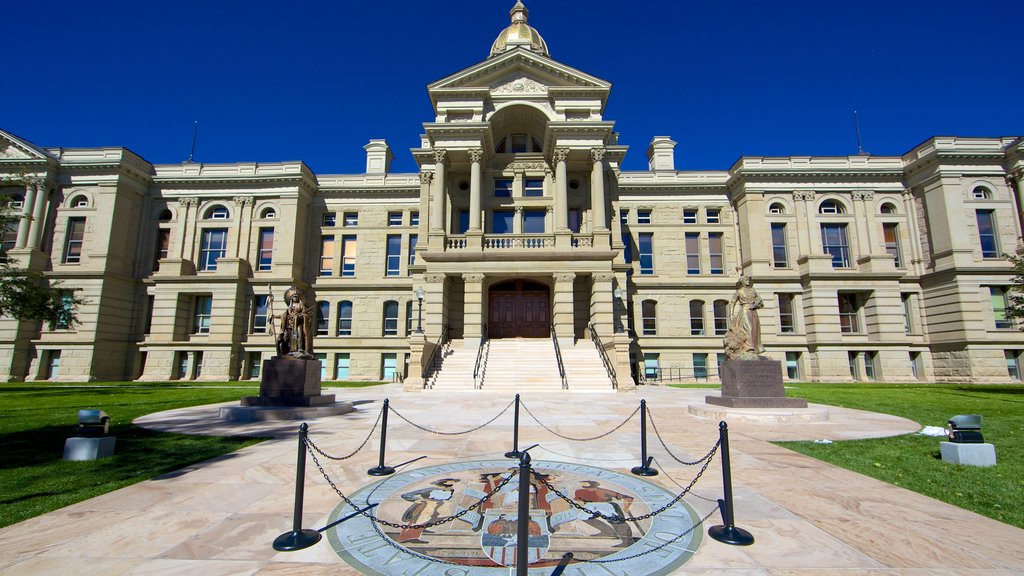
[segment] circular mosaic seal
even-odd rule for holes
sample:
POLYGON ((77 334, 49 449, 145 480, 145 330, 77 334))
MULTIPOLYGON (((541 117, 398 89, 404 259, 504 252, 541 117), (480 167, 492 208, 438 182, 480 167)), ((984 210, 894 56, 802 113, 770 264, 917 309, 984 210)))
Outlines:
MULTIPOLYGON (((498 486, 510 473, 515 476, 490 499, 455 520, 426 529, 392 528, 372 521, 342 502, 329 518, 328 539, 340 557, 364 574, 378 576, 504 576, 515 563, 519 489, 517 464, 510 460, 485 460, 438 465, 401 473, 357 490, 348 497, 361 508, 376 504, 369 512, 383 520, 399 524, 422 524, 467 510, 498 486)), ((666 575, 683 564, 696 552, 703 532, 692 527, 700 520, 695 511, 681 500, 653 518, 625 523, 611 523, 573 506, 535 478, 530 489, 529 551, 531 574, 550 574, 565 552, 572 552, 575 559, 566 572, 575 576, 621 574, 666 575)), ((669 504, 676 494, 636 476, 586 465, 534 460, 533 467, 551 486, 584 508, 608 515, 640 516, 669 504)))

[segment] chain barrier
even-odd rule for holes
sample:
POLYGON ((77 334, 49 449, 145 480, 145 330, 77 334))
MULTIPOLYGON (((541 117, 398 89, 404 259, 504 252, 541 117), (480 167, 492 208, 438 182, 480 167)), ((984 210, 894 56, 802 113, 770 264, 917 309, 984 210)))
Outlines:
MULTIPOLYGON (((660 434, 651 414, 649 407, 647 413, 648 420, 651 424, 656 436, 663 447, 670 457, 677 462, 685 466, 694 466, 702 463, 706 459, 711 456, 711 451, 702 458, 692 461, 686 461, 679 458, 673 454, 660 434)), ((720 445, 720 440, 718 442, 720 445)))
POLYGON ((513 400, 500 412, 495 416, 483 424, 467 430, 458 432, 441 432, 415 423, 404 416, 392 407, 389 407, 390 411, 402 420, 414 427, 422 431, 433 434, 444 436, 455 436, 467 434, 477 431, 491 424, 506 412, 516 402, 513 400))
POLYGON ((710 517, 720 510, 716 507, 686 530, 657 546, 632 555, 620 558, 608 559, 602 559, 580 560, 579 563, 604 564, 609 564, 638 558, 658 551, 674 543, 683 538, 705 523, 710 517))
POLYGON ((620 523, 644 520, 651 518, 663 512, 680 501, 692 488, 699 480, 710 464, 720 445, 720 440, 713 447, 705 458, 703 466, 687 486, 667 504, 646 514, 638 516, 608 515, 596 510, 588 509, 560 491, 552 485, 541 475, 532 470, 533 476, 564 501, 573 507, 590 515, 591 518, 600 518, 613 523, 620 523))
POLYGON ((338 457, 327 454, 314 443, 307 435, 305 439, 306 444, 314 451, 327 459, 335 461, 341 461, 346 460, 354 456, 364 448, 369 441, 380 422, 384 411, 382 407, 378 414, 375 422, 369 433, 360 445, 354 451, 347 455, 338 457))
MULTIPOLYGON (((668 473, 664 467, 662 467, 662 473, 675 485, 680 489, 684 488, 681 484, 668 473)), ((691 492, 690 495, 699 499, 717 504, 718 504, 718 498, 708 498, 700 495, 694 492, 691 492)), ((660 462, 655 457, 653 461, 660 465, 660 462)))
POLYGON ((607 432, 591 437, 579 438, 567 436, 560 433, 550 428, 539 420, 522 401, 520 403, 523 408, 532 419, 543 428, 550 433, 560 438, 570 441, 583 442, 597 440, 608 436, 617 431, 632 419, 640 410, 639 406, 624 420, 619 424, 607 432))

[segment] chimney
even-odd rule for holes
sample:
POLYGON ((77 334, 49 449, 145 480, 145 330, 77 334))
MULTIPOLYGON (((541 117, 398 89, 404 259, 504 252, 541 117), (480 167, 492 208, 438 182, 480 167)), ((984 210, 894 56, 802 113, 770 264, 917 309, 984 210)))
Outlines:
POLYGON ((393 158, 393 155, 386 141, 382 139, 371 139, 364 149, 366 152, 366 174, 387 174, 390 170, 390 165, 393 158))
POLYGON ((670 137, 664 136, 655 136, 652 140, 646 154, 649 160, 649 169, 653 171, 671 170, 675 170, 674 159, 674 148, 677 144, 670 137))

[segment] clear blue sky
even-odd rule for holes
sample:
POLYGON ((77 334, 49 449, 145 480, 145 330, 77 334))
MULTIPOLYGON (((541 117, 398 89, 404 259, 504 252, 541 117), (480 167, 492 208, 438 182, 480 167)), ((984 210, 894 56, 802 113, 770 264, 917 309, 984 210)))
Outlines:
MULTIPOLYGON (((228 1, 126 2, 63 0, 5 3, 3 88, 0 92, 0 127, 45 147, 125 146, 154 163, 176 163, 187 158, 193 119, 201 122, 196 161, 210 162, 303 160, 319 173, 352 173, 364 170, 363 145, 371 138, 386 138, 396 152, 394 171, 415 171, 409 148, 418 146, 422 123, 433 119, 425 85, 486 58, 493 39, 506 25, 513 0, 270 2, 260 0, 228 1)), ((864 148, 877 155, 900 155, 932 135, 992 136, 1024 134, 1024 62, 1020 50, 1024 1, 905 0, 734 2, 526 0, 531 22, 545 38, 554 59, 614 83, 605 119, 615 120, 621 143, 631 146, 624 168, 644 169, 644 152, 653 135, 669 135, 677 141, 677 169, 724 170, 742 155, 844 155, 856 153, 852 109, 860 109, 864 148)))

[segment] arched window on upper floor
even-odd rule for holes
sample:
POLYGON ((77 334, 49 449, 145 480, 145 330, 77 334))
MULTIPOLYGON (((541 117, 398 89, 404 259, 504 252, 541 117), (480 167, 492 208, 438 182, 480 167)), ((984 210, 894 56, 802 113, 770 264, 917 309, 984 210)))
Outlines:
POLYGON ((399 319, 398 317, 399 305, 397 301, 385 301, 383 307, 383 336, 398 336, 398 325, 399 319))
POLYGON ((846 208, 841 202, 829 199, 830 200, 824 200, 819 206, 819 213, 828 215, 831 214, 842 214, 846 213, 846 208))
POLYGON ((495 149, 495 153, 516 153, 539 152, 543 151, 541 143, 536 139, 524 133, 513 133, 504 138, 499 141, 495 149))
POLYGON ((691 335, 700 336, 704 336, 704 302, 700 300, 691 300, 689 304, 691 331, 691 335))
POLYGON ((880 207, 880 213, 885 214, 896 214, 897 210, 896 206, 890 202, 884 202, 880 207))
POLYGON ((646 336, 653 336, 657 334, 657 311, 656 313, 657 302, 653 300, 644 300, 642 303, 642 334, 646 336))
POLYGON ((170 209, 165 209, 160 212, 158 216, 158 221, 163 222, 167 222, 172 221, 173 215, 170 209))
POLYGON ((715 300, 713 303, 714 327, 715 335, 725 335, 728 330, 728 301, 724 300, 715 300))
POLYGON ((979 186, 974 187, 972 191, 972 198, 976 200, 987 200, 992 199, 992 194, 990 190, 984 186, 979 186))
POLYGON ((276 208, 272 206, 269 206, 262 209, 260 213, 260 219, 276 219, 277 215, 276 208))
POLYGON ((316 336, 327 336, 329 327, 330 305, 328 301, 319 301, 317 304, 316 336))
POLYGON ((13 211, 19 211, 23 210, 24 206, 24 195, 20 194, 13 194, 9 196, 9 201, 7 205, 7 208, 13 211))
POLYGON ((89 207, 89 202, 88 198, 84 195, 79 194, 73 197, 68 204, 69 207, 74 208, 85 208, 89 207))
POLYGON ((786 213, 786 209, 784 204, 780 202, 774 202, 769 205, 768 213, 774 215, 781 215, 786 213))
POLYGON ((207 210, 203 219, 210 220, 225 220, 230 218, 230 214, 227 208, 222 205, 214 205, 207 210))
POLYGON ((352 336, 352 330, 353 305, 351 301, 343 301, 338 304, 338 315, 337 336, 352 336))

